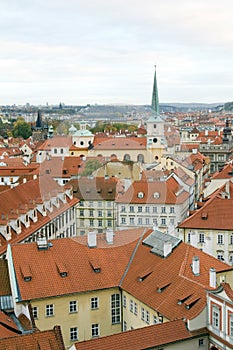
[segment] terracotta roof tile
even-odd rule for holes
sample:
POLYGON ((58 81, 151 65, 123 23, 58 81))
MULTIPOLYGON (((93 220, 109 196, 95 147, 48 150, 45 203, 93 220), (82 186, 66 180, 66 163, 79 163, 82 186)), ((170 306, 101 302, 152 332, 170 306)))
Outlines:
POLYGON ((14 350, 33 350, 37 349, 46 350, 65 350, 65 348, 62 337, 60 327, 56 325, 53 330, 50 330, 23 335, 12 336, 8 335, 8 337, 0 340, 0 350, 7 350, 5 349, 14 350))
POLYGON ((2 296, 11 295, 11 291, 10 284, 9 276, 7 264, 7 260, 1 259, 0 260, 0 296, 2 296))
MULTIPOLYGON (((160 347, 172 343, 181 341, 184 342, 184 341, 192 338, 193 334, 189 332, 184 321, 180 320, 168 322, 162 324, 154 325, 141 328, 120 333, 113 335, 90 340, 88 341, 76 343, 75 346, 76 350, 111 350, 115 349, 122 350, 128 349, 132 350, 151 349, 160 346, 160 347)), ((203 335, 208 335, 206 330, 201 333, 203 335)))
POLYGON ((111 149, 116 151, 117 149, 120 150, 124 149, 125 150, 136 149, 141 150, 146 149, 146 138, 144 137, 127 137, 103 138, 95 137, 93 144, 95 150, 108 149, 112 150, 111 149))

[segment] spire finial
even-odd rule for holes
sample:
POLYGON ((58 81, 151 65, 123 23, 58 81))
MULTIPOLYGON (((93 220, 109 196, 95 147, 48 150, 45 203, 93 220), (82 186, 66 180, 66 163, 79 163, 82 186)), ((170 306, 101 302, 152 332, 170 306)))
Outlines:
POLYGON ((157 85, 156 70, 156 65, 155 65, 154 82, 152 96, 152 104, 151 106, 154 111, 159 115, 159 106, 158 89, 157 85))

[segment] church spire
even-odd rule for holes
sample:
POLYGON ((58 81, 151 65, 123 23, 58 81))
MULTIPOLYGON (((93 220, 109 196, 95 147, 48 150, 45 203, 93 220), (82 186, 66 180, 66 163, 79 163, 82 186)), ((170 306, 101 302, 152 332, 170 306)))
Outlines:
POLYGON ((154 82, 152 96, 152 103, 151 107, 159 116, 159 104, 158 91, 156 75, 156 65, 155 65, 154 82))

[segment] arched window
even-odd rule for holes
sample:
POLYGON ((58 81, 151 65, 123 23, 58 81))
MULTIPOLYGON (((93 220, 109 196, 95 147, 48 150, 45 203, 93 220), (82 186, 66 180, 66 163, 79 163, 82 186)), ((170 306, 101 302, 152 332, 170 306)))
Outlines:
POLYGON ((137 161, 143 163, 144 163, 144 155, 140 154, 137 156, 137 161))
POLYGON ((130 161, 131 159, 130 155, 129 154, 125 154, 124 157, 124 161, 130 161))

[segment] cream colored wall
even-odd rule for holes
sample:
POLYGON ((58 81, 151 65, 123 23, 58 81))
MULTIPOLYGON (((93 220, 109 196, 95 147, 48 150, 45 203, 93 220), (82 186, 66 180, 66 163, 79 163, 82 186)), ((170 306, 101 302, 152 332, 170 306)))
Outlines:
MULTIPOLYGON (((127 330, 140 328, 146 326, 155 324, 154 321, 154 315, 158 321, 158 324, 160 319, 157 312, 140 301, 128 293, 124 291, 122 293, 122 299, 125 295, 126 299, 126 307, 122 306, 123 320, 124 321, 126 321, 127 325, 127 330), (142 320, 141 315, 141 309, 143 308, 149 312, 149 316, 150 316, 149 322, 142 320), (137 315, 130 311, 130 300, 137 304, 137 315)), ((169 319, 163 318, 163 322, 167 322, 168 320, 169 319)))
POLYGON ((32 307, 37 306, 39 310, 38 314, 38 318, 35 322, 37 327, 41 330, 51 329, 56 325, 60 325, 62 330, 63 339, 66 347, 71 346, 72 342, 70 340, 70 327, 78 327, 78 335, 80 341, 84 340, 91 339, 91 325, 97 323, 100 325, 100 336, 103 336, 116 333, 121 331, 121 324, 112 325, 111 318, 111 295, 119 292, 119 288, 114 288, 112 289, 95 291, 88 293, 68 295, 59 297, 55 297, 31 301, 32 307), (45 304, 54 304, 55 311, 55 315, 51 317, 45 317, 45 304), (69 302, 74 300, 78 301, 78 311, 75 313, 69 313, 69 302), (90 301, 92 297, 99 297, 99 308, 96 310, 91 310, 90 301))
POLYGON ((95 171, 93 174, 96 177, 102 177, 106 175, 110 177, 116 177, 120 179, 130 179, 133 181, 140 180, 141 176, 142 167, 140 163, 134 163, 131 165, 125 163, 117 162, 108 162, 103 166, 95 171))

